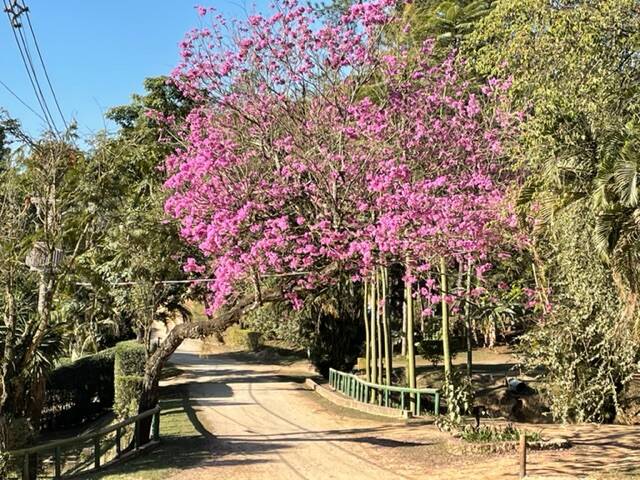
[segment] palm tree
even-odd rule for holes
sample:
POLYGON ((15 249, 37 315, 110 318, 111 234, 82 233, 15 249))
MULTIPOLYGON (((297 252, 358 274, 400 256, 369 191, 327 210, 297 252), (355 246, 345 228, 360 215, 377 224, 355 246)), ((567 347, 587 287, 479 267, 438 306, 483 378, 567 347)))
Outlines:
POLYGON ((463 40, 474 30, 476 23, 490 12, 491 8, 491 2, 486 0, 475 0, 471 1, 457 0, 445 0, 436 7, 431 18, 431 25, 434 32, 439 43, 449 46, 458 47, 463 40))
POLYGON ((623 130, 614 132, 610 135, 602 154, 592 193, 592 201, 596 216, 596 224, 594 234, 594 243, 602 259, 613 267, 615 272, 623 276, 633 290, 637 291, 638 283, 637 266, 640 259, 640 196, 638 178, 640 167, 640 120, 634 119, 626 124, 623 130))
POLYGON ((526 213, 534 202, 538 206, 537 220, 542 227, 553 221, 556 213, 577 201, 586 202, 595 220, 592 238, 596 252, 602 261, 610 267, 620 293, 626 300, 630 316, 635 309, 636 297, 640 292, 640 277, 637 268, 640 258, 640 196, 638 176, 640 169, 640 119, 634 118, 621 128, 614 128, 600 135, 598 140, 584 117, 558 118, 552 127, 567 140, 563 148, 555 151, 553 157, 547 161, 540 175, 532 176, 533 180, 522 189, 519 202, 526 213))

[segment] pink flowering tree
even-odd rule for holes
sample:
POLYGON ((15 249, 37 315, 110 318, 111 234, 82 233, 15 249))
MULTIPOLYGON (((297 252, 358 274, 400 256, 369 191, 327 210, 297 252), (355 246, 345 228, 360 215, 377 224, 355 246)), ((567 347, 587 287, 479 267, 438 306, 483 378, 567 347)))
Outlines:
MULTIPOLYGON (((394 0, 379 0, 353 6, 338 22, 328 23, 294 0, 282 0, 271 16, 255 15, 230 25, 207 8, 200 8, 201 15, 213 18, 212 26, 189 32, 182 44, 182 62, 173 73, 173 81, 197 104, 176 134, 184 145, 167 160, 169 198, 165 211, 180 222, 182 237, 200 249, 202 260, 190 259, 184 267, 195 274, 211 276, 209 320, 175 327, 148 363, 144 389, 152 391, 161 365, 185 337, 204 335, 226 327, 251 307, 270 301, 287 301, 297 308, 317 289, 346 276, 355 282, 372 278, 378 269, 397 262, 405 265, 410 298, 420 293, 432 298, 431 281, 420 290, 411 288, 421 277, 428 278, 434 264, 472 263, 482 270, 514 223, 505 202, 514 173, 503 167, 502 139, 512 130, 514 119, 500 107, 504 83, 492 82, 476 93, 460 76, 453 57, 441 64, 433 59, 429 42, 417 53, 385 44, 385 29, 398 21, 393 14, 394 0)), ((446 289, 433 290, 446 295, 446 289)))

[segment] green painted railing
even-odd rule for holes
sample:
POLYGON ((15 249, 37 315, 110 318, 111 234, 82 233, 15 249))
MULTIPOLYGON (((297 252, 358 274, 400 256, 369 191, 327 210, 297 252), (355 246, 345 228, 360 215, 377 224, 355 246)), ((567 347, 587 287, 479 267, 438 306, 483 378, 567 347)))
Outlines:
MULTIPOLYGON (((62 457, 64 451, 93 441, 93 467, 89 470, 81 471, 85 473, 100 468, 102 455, 101 444, 101 439, 111 433, 115 431, 115 458, 108 462, 113 463, 119 459, 124 452, 122 446, 123 433, 128 425, 134 425, 132 446, 133 450, 128 451, 138 451, 141 447, 141 425, 142 421, 152 416, 150 438, 156 442, 160 440, 160 415, 161 407, 159 406, 135 416, 127 419, 98 431, 63 440, 54 441, 33 447, 8 452, 9 457, 15 460, 23 459, 18 464, 22 480, 32 480, 36 477, 40 458, 53 457, 53 473, 40 478, 51 478, 58 480, 63 478, 62 467, 62 457)), ((76 476, 81 472, 74 472, 68 476, 76 476)))
POLYGON ((330 369, 329 374, 329 382, 332 387, 343 394, 363 403, 376 403, 382 406, 404 410, 410 410, 414 415, 418 416, 427 411, 433 412, 437 416, 440 412, 440 390, 432 388, 414 388, 394 386, 390 386, 368 382, 352 374, 330 369), (431 402, 432 409, 427 410, 424 400, 431 402), (422 397, 431 397, 426 399, 422 397))

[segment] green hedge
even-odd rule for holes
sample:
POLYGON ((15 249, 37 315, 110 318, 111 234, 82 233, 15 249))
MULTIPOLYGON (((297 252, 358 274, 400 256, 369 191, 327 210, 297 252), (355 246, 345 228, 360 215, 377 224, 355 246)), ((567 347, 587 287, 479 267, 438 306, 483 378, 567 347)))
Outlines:
POLYGON ((114 377, 114 382, 115 392, 113 406, 113 410, 117 417, 122 419, 137 415, 140 395, 142 390, 142 383, 146 358, 144 346, 133 341, 120 342, 115 348, 114 377))
POLYGON ((114 399, 114 374, 115 348, 111 348, 92 355, 84 357, 72 362, 68 360, 58 366, 49 374, 47 381, 45 402, 41 418, 41 428, 44 430, 66 428, 76 426, 90 420, 111 409, 114 399))
POLYGON ((256 331, 243 329, 238 325, 234 325, 226 329, 224 336, 225 342, 231 345, 247 348, 248 350, 257 351, 262 345, 262 335, 256 331))

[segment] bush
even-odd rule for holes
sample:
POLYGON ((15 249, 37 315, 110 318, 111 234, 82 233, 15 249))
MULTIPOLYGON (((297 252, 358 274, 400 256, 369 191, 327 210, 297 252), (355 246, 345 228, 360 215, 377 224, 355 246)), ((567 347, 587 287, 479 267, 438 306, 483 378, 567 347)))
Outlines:
POLYGON ((0 416, 0 478, 20 478, 17 473, 21 471, 21 465, 24 458, 16 458, 9 455, 3 450, 3 447, 9 450, 15 450, 29 447, 33 445, 36 437, 36 434, 29 420, 25 418, 17 418, 0 416))
MULTIPOLYGON (((467 425, 461 432, 461 438, 469 442, 493 442, 516 441, 520 439, 521 431, 510 424, 504 426, 497 426, 483 425, 477 428, 467 425)), ((525 432, 527 442, 540 441, 541 437, 539 432, 525 432)))
MULTIPOLYGON (((441 339, 421 338, 417 348, 417 353, 423 356, 427 360, 436 365, 442 360, 444 354, 442 341, 441 339)), ((465 350, 465 340, 461 337, 450 337, 450 351, 452 359, 456 357, 457 353, 465 350)))
POLYGON ((322 376, 328 379, 329 369, 332 368, 347 372, 351 371, 356 363, 363 340, 359 320, 347 317, 343 318, 337 318, 331 315, 321 315, 314 330, 310 335, 309 356, 311 362, 322 376))
MULTIPOLYGON (((554 286, 552 301, 553 309, 543 322, 522 337, 521 348, 524 367, 531 371, 540 372, 542 383, 541 391, 549 402, 554 419, 559 421, 594 422, 612 422, 619 412, 619 397, 637 367, 637 339, 634 335, 634 324, 637 319, 624 319, 624 305, 610 271, 594 253, 591 233, 594 228, 594 219, 585 205, 576 203, 558 213, 558 221, 550 226, 557 249, 550 251, 542 250, 540 254, 547 258, 547 275, 550 284, 554 286)), ((552 244, 541 242, 541 249, 552 244)))
POLYGON ((126 341, 118 344, 115 348, 114 375, 114 394, 113 411, 118 418, 122 419, 137 415, 139 406, 139 401, 142 390, 142 385, 146 355, 144 346, 134 341, 126 341))
POLYGON ((248 312, 242 319, 242 325, 246 328, 260 333, 263 339, 281 341, 294 348, 301 348, 305 343, 300 326, 300 321, 298 313, 287 305, 282 303, 268 303, 248 312))
POLYGON ((256 331, 243 329, 238 325, 233 325, 226 330, 224 336, 225 342, 231 345, 246 348, 252 351, 257 351, 262 345, 262 335, 256 331))
POLYGON ((68 360, 61 362, 49 375, 47 379, 46 394, 41 420, 41 426, 43 430, 73 427, 93 419, 111 408, 114 400, 114 371, 115 349, 111 348, 89 356, 84 357, 72 362, 68 360))

